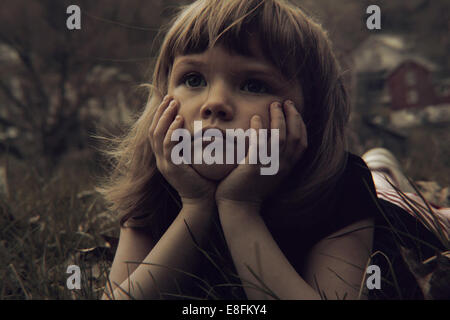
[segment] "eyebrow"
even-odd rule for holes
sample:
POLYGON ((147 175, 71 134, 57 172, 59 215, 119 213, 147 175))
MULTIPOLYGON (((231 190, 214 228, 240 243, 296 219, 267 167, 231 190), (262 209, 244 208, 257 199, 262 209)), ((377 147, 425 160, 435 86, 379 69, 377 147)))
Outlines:
MULTIPOLYGON (((272 67, 268 67, 260 63, 256 63, 244 63, 245 66, 243 70, 235 71, 231 65, 229 73, 236 75, 243 73, 247 73, 255 76, 259 76, 257 75, 273 78, 275 78, 279 80, 286 81, 286 80, 276 69, 272 67)), ((174 67, 180 65, 189 65, 194 67, 203 68, 207 65, 202 61, 197 60, 193 58, 184 57, 179 59, 174 67)))

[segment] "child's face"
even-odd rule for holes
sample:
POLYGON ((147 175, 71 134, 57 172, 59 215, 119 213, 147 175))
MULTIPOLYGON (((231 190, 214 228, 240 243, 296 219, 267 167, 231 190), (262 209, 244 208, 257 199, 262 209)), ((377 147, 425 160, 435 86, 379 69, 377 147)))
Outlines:
MULTIPOLYGON (((250 126, 250 119, 255 115, 259 115, 262 121, 263 128, 270 129, 270 117, 269 108, 272 103, 276 101, 283 103, 286 99, 292 100, 301 114, 303 109, 303 102, 301 86, 298 82, 288 82, 280 71, 265 59, 258 48, 257 44, 253 42, 252 49, 257 58, 251 58, 238 55, 231 55, 221 47, 217 46, 200 54, 176 56, 169 79, 168 94, 173 96, 179 103, 179 113, 184 119, 184 126, 193 136, 194 130, 194 121, 201 120, 203 128, 208 127, 220 128, 224 130, 242 128, 245 132, 250 126)), ((237 165, 208 165, 204 164, 198 165, 192 164, 192 167, 204 177, 215 180, 222 180, 237 165)))

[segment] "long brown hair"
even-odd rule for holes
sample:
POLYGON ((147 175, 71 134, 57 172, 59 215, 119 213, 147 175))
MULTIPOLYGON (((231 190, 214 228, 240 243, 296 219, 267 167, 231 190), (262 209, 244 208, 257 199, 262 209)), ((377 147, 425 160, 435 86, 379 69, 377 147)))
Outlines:
POLYGON ((111 209, 117 211, 121 218, 121 225, 130 218, 152 226, 159 237, 179 210, 177 194, 159 173, 148 139, 148 130, 157 107, 167 92, 169 75, 176 56, 203 52, 219 43, 232 52, 243 55, 251 55, 249 37, 257 37, 263 53, 288 79, 298 79, 303 89, 304 105, 303 117, 308 130, 308 148, 287 181, 279 191, 270 197, 270 201, 293 208, 300 208, 331 186, 345 166, 345 128, 349 114, 349 105, 339 65, 332 51, 331 44, 325 31, 298 7, 286 1, 278 0, 199 0, 180 8, 163 40, 153 71, 153 77, 146 107, 127 135, 120 139, 116 147, 109 152, 115 161, 114 169, 107 183, 99 189, 111 204, 111 209))

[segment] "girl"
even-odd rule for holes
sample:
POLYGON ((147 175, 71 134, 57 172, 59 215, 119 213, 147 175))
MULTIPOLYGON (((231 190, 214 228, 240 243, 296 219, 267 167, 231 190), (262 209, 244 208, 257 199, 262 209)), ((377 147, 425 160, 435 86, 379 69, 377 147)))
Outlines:
POLYGON ((120 240, 103 298, 137 298, 142 299, 179 298, 278 299, 364 298, 363 281, 374 245, 374 226, 380 215, 374 197, 375 191, 370 172, 360 158, 345 151, 345 127, 349 114, 349 105, 340 70, 327 37, 322 28, 298 8, 282 0, 199 0, 182 8, 165 36, 155 67, 148 102, 142 115, 113 153, 116 163, 110 182, 100 190, 121 218, 120 240), (252 141, 244 164, 174 164, 170 153, 177 141, 170 141, 175 129, 185 129, 193 136, 194 121, 202 121, 203 127, 220 129, 279 129, 279 169, 276 175, 260 175, 260 164, 248 164, 248 158, 256 144, 252 141))

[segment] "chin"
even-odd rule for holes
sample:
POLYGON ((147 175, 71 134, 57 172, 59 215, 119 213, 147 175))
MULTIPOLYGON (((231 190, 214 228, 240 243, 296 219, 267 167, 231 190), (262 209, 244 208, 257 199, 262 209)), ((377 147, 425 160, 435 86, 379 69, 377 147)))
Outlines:
POLYGON ((192 168, 203 177, 207 179, 215 181, 219 181, 225 178, 236 166, 236 164, 213 164, 209 165, 205 164, 191 164, 192 168))

